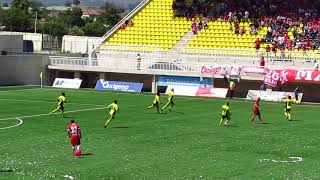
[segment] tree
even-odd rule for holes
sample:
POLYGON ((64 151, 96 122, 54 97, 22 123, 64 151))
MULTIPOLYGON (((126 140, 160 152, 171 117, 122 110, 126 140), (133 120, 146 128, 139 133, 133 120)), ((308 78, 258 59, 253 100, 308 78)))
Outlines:
POLYGON ((100 37, 104 35, 107 31, 106 27, 104 27, 103 23, 95 21, 96 22, 90 22, 86 23, 85 27, 83 29, 85 35, 87 36, 91 36, 100 37))
POLYGON ((33 22, 32 18, 30 14, 24 11, 19 10, 21 9, 9 8, 11 9, 2 12, 0 16, 0 20, 2 23, 2 25, 6 26, 6 30, 15 31, 22 31, 20 32, 30 31, 32 30, 32 26, 33 22))
POLYGON ((75 26, 71 28, 70 27, 68 34, 69 35, 80 36, 84 36, 85 33, 84 32, 82 29, 76 26, 75 26))
POLYGON ((82 18, 83 12, 82 14, 82 9, 78 8, 71 8, 73 9, 69 9, 63 13, 63 17, 64 15, 65 17, 70 19, 69 26, 69 27, 78 26, 76 27, 81 27, 85 26, 85 22, 82 18))
POLYGON ((30 1, 28 0, 13 0, 11 4, 11 8, 16 9, 23 10, 24 12, 28 12, 30 5, 30 1))
POLYGON ((80 0, 73 0, 73 4, 77 7, 80 5, 80 0))
POLYGON ((117 24, 121 19, 121 18, 119 14, 123 12, 124 12, 124 10, 118 7, 111 3, 105 3, 104 7, 102 8, 106 11, 99 16, 98 15, 97 21, 98 21, 104 24, 109 25, 110 28, 117 24))
POLYGON ((67 7, 71 7, 71 5, 72 5, 70 1, 69 0, 65 2, 65 6, 67 7))

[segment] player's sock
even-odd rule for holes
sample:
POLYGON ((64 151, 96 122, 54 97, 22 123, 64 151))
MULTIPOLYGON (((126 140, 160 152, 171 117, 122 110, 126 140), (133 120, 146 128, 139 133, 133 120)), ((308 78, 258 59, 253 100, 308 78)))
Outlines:
POLYGON ((286 112, 284 113, 286 118, 288 119, 288 113, 286 112))
POLYGON ((228 120, 226 120, 224 124, 224 125, 228 126, 228 120))
POLYGON ((292 114, 288 113, 288 120, 291 121, 291 115, 292 114))
POLYGON ((254 122, 254 118, 251 118, 250 123, 253 124, 254 122))
POLYGON ((80 150, 80 145, 77 145, 76 149, 79 150, 80 150))
POLYGON ((220 127, 223 121, 223 119, 221 119, 219 125, 220 127))
POLYGON ((109 118, 105 124, 104 127, 106 128, 110 122, 111 120, 111 118, 109 118))

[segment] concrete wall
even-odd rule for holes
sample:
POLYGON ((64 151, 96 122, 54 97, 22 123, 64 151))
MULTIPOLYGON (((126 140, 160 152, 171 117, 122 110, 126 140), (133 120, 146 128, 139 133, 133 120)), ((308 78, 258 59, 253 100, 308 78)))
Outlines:
POLYGON ((34 33, 18 32, 12 32, 4 31, 0 31, 0 35, 21 35, 23 36, 23 40, 28 41, 32 41, 33 45, 33 51, 36 52, 42 51, 42 34, 40 33, 34 33))
POLYGON ((15 85, 20 84, 35 85, 39 85, 40 83, 40 78, 39 76, 41 71, 43 72, 44 82, 43 80, 45 86, 50 78, 49 74, 50 75, 46 69, 49 62, 49 60, 48 56, 44 55, 24 55, 22 56, 0 56, 0 85, 15 85))
POLYGON ((23 51, 23 35, 1 35, 0 33, 0 51, 13 52, 22 53, 23 51))
MULTIPOLYGON (((135 74, 115 73, 101 72, 103 73, 95 72, 80 72, 64 71, 52 70, 52 74, 50 82, 51 85, 53 83, 54 77, 65 78, 76 78, 76 76, 83 80, 82 87, 85 88, 94 88, 97 80, 101 78, 107 80, 119 81, 138 82, 144 83, 142 91, 145 92, 151 92, 152 89, 153 75, 135 74)), ((320 88, 320 84, 296 83, 289 83, 283 86, 279 86, 273 89, 275 91, 281 91, 292 92, 298 84, 300 89, 304 94, 302 101, 307 102, 320 102, 320 96, 318 96, 318 92, 320 88)), ((242 80, 238 84, 235 79, 237 86, 235 93, 235 97, 244 98, 247 96, 248 90, 259 90, 259 89, 263 82, 254 80, 242 80)), ((225 80, 216 78, 214 81, 215 87, 224 88, 228 88, 228 84, 225 80)), ((166 88, 162 87, 158 87, 158 92, 165 93, 166 88)))
POLYGON ((73 53, 78 54, 76 53, 84 54, 88 54, 91 49, 92 51, 93 46, 97 41, 100 37, 96 37, 78 36, 74 36, 64 35, 62 41, 62 52, 67 53, 73 53))
MULTIPOLYGON (((281 85, 271 90, 276 91, 293 92, 297 85, 299 88, 304 94, 302 100, 302 101, 307 102, 320 102, 320 96, 318 95, 320 87, 320 84, 300 83, 289 83, 285 85, 281 85)), ((237 84, 235 94, 236 98, 237 97, 245 98, 248 92, 248 90, 259 90, 259 89, 263 82, 261 81, 245 80, 241 80, 240 83, 235 83, 237 84)), ((228 84, 222 79, 215 79, 215 87, 217 87, 228 88, 228 84)))

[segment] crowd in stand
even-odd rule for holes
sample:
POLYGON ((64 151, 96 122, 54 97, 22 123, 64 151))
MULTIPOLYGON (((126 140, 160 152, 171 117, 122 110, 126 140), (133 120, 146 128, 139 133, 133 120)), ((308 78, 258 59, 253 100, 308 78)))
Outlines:
POLYGON ((204 27, 203 22, 196 23, 194 20, 198 13, 207 18, 205 22, 219 18, 223 21, 230 21, 230 30, 233 30, 237 34, 243 34, 247 31, 244 27, 240 27, 240 22, 251 22, 249 32, 252 35, 257 34, 262 27, 267 27, 267 31, 264 37, 260 40, 256 40, 254 48, 259 49, 261 43, 268 43, 273 45, 267 46, 266 50, 276 51, 278 49, 283 52, 286 49, 290 50, 297 49, 301 49, 305 51, 311 49, 320 49, 320 13, 318 9, 320 9, 320 0, 291 0, 287 1, 271 0, 242 0, 236 1, 230 0, 218 2, 216 1, 212 2, 209 0, 175 0, 173 4, 173 8, 176 12, 176 16, 183 16, 193 21, 192 25, 192 29, 195 34, 204 27), (213 9, 215 13, 208 13, 212 12, 213 9))

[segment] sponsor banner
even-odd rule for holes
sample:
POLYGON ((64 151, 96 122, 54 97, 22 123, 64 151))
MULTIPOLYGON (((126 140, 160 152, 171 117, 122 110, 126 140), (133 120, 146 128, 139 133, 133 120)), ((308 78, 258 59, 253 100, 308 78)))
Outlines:
POLYGON ((313 83, 320 83, 320 71, 304 70, 299 70, 287 69, 285 70, 267 70, 267 72, 264 79, 264 83, 271 86, 275 87, 279 84, 277 83, 285 84, 289 82, 294 82, 313 83))
POLYGON ((196 96, 206 97, 219 98, 226 98, 228 91, 228 89, 226 88, 198 88, 198 90, 196 94, 196 96))
POLYGON ((175 95, 188 96, 195 96, 198 90, 198 87, 194 86, 184 86, 174 85, 170 85, 167 87, 166 94, 173 88, 174 89, 174 93, 175 95))
MULTIPOLYGON (((295 97, 293 92, 288 92, 270 91, 265 91, 253 90, 249 90, 247 95, 246 99, 250 100, 254 100, 258 97, 260 97, 261 100, 277 102, 281 102, 281 101, 289 96, 291 96, 293 98, 295 97)), ((297 103, 300 103, 303 95, 303 93, 299 93, 298 98, 298 99, 297 103)))
POLYGON ((52 86, 52 87, 61 88, 62 88, 79 89, 82 82, 82 80, 80 79, 72 79, 60 78, 56 78, 52 86))
POLYGON ((249 66, 243 66, 241 70, 241 74, 240 72, 241 75, 252 76, 261 76, 259 77, 263 76, 261 77, 265 76, 268 70, 269 69, 265 67, 249 66))
POLYGON ((188 96, 196 96, 203 97, 220 98, 225 98, 227 94, 228 90, 229 89, 223 88, 210 88, 202 87, 186 86, 170 85, 167 87, 166 94, 173 88, 174 90, 175 95, 188 96))
POLYGON ((200 87, 198 86, 205 87, 213 87, 213 82, 211 78, 202 77, 204 78, 197 77, 193 77, 175 76, 158 76, 157 79, 157 85, 160 86, 178 85, 181 86, 191 86, 200 87))
POLYGON ((250 76, 262 76, 262 77, 266 74, 267 68, 263 67, 255 66, 217 66, 203 65, 201 69, 201 73, 206 74, 213 75, 215 74, 235 76, 243 75, 250 76))
POLYGON ((116 81, 108 81, 100 79, 100 80, 97 81, 95 89, 98 90, 118 91, 129 92, 138 92, 140 93, 142 89, 143 85, 143 83, 124 82, 116 81))

